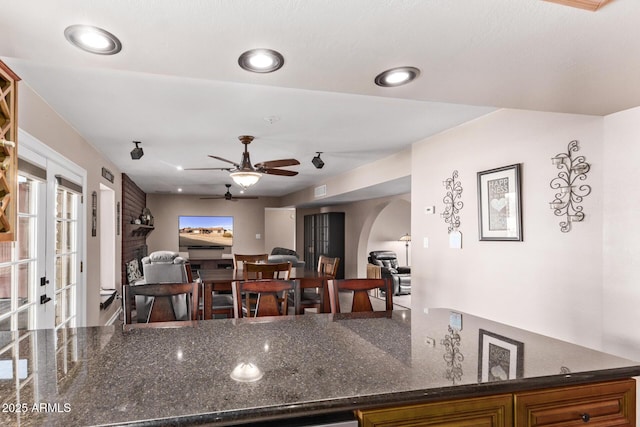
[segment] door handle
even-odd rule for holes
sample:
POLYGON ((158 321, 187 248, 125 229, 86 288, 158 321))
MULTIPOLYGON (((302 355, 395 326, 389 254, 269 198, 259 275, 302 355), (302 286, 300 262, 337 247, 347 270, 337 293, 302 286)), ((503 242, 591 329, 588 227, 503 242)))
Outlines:
POLYGON ((52 300, 51 299, 49 296, 48 298, 46 294, 44 294, 40 296, 40 304, 44 304, 52 300))

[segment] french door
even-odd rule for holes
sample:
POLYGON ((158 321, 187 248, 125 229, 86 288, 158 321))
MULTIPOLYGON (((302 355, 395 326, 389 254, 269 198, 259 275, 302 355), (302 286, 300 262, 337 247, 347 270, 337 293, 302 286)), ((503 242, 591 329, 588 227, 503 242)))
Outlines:
POLYGON ((85 325, 85 303, 86 299, 84 275, 82 271, 83 247, 83 184, 86 180, 86 172, 26 133, 20 131, 18 210, 17 241, 0 243, 0 330, 7 330, 74 327, 85 325))
POLYGON ((82 182, 81 178, 65 167, 55 162, 50 161, 47 165, 47 185, 46 244, 45 266, 47 272, 44 282, 44 299, 41 292, 40 314, 42 327, 49 328, 73 327, 78 326, 79 302, 84 300, 84 288, 79 281, 82 271, 80 231, 81 227, 82 186, 77 182, 82 182))

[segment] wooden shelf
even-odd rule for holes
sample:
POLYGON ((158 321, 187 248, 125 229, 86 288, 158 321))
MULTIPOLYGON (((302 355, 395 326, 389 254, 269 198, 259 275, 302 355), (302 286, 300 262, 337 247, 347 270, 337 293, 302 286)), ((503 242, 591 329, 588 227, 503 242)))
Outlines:
POLYGON ((155 229, 154 226, 145 225, 141 224, 129 224, 128 223, 127 228, 130 234, 134 236, 146 236, 152 231, 155 229))

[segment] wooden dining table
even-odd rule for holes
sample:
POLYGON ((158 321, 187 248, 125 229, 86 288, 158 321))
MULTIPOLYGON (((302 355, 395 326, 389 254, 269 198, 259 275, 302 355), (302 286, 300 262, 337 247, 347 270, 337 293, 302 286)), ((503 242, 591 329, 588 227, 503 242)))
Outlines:
MULTIPOLYGON (((198 276, 203 284, 202 299, 203 297, 203 319, 212 319, 212 298, 213 292, 220 292, 222 293, 231 292, 232 286, 232 282, 244 280, 243 269, 202 269, 197 271, 198 276)), ((330 313, 330 308, 327 281, 333 277, 325 275, 316 271, 298 267, 291 268, 290 280, 299 280, 301 289, 312 287, 322 288, 323 295, 321 313, 330 313)))

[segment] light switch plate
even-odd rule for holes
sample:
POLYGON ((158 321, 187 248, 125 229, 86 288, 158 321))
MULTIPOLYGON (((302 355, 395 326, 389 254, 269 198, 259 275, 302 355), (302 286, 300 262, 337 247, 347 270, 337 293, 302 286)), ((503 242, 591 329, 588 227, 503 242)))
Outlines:
POLYGON ((423 246, 424 248, 428 248, 429 246, 429 242, 428 237, 424 237, 423 240, 423 246))
POLYGON ((261 234, 256 234, 256 240, 260 240, 261 238, 261 234))

